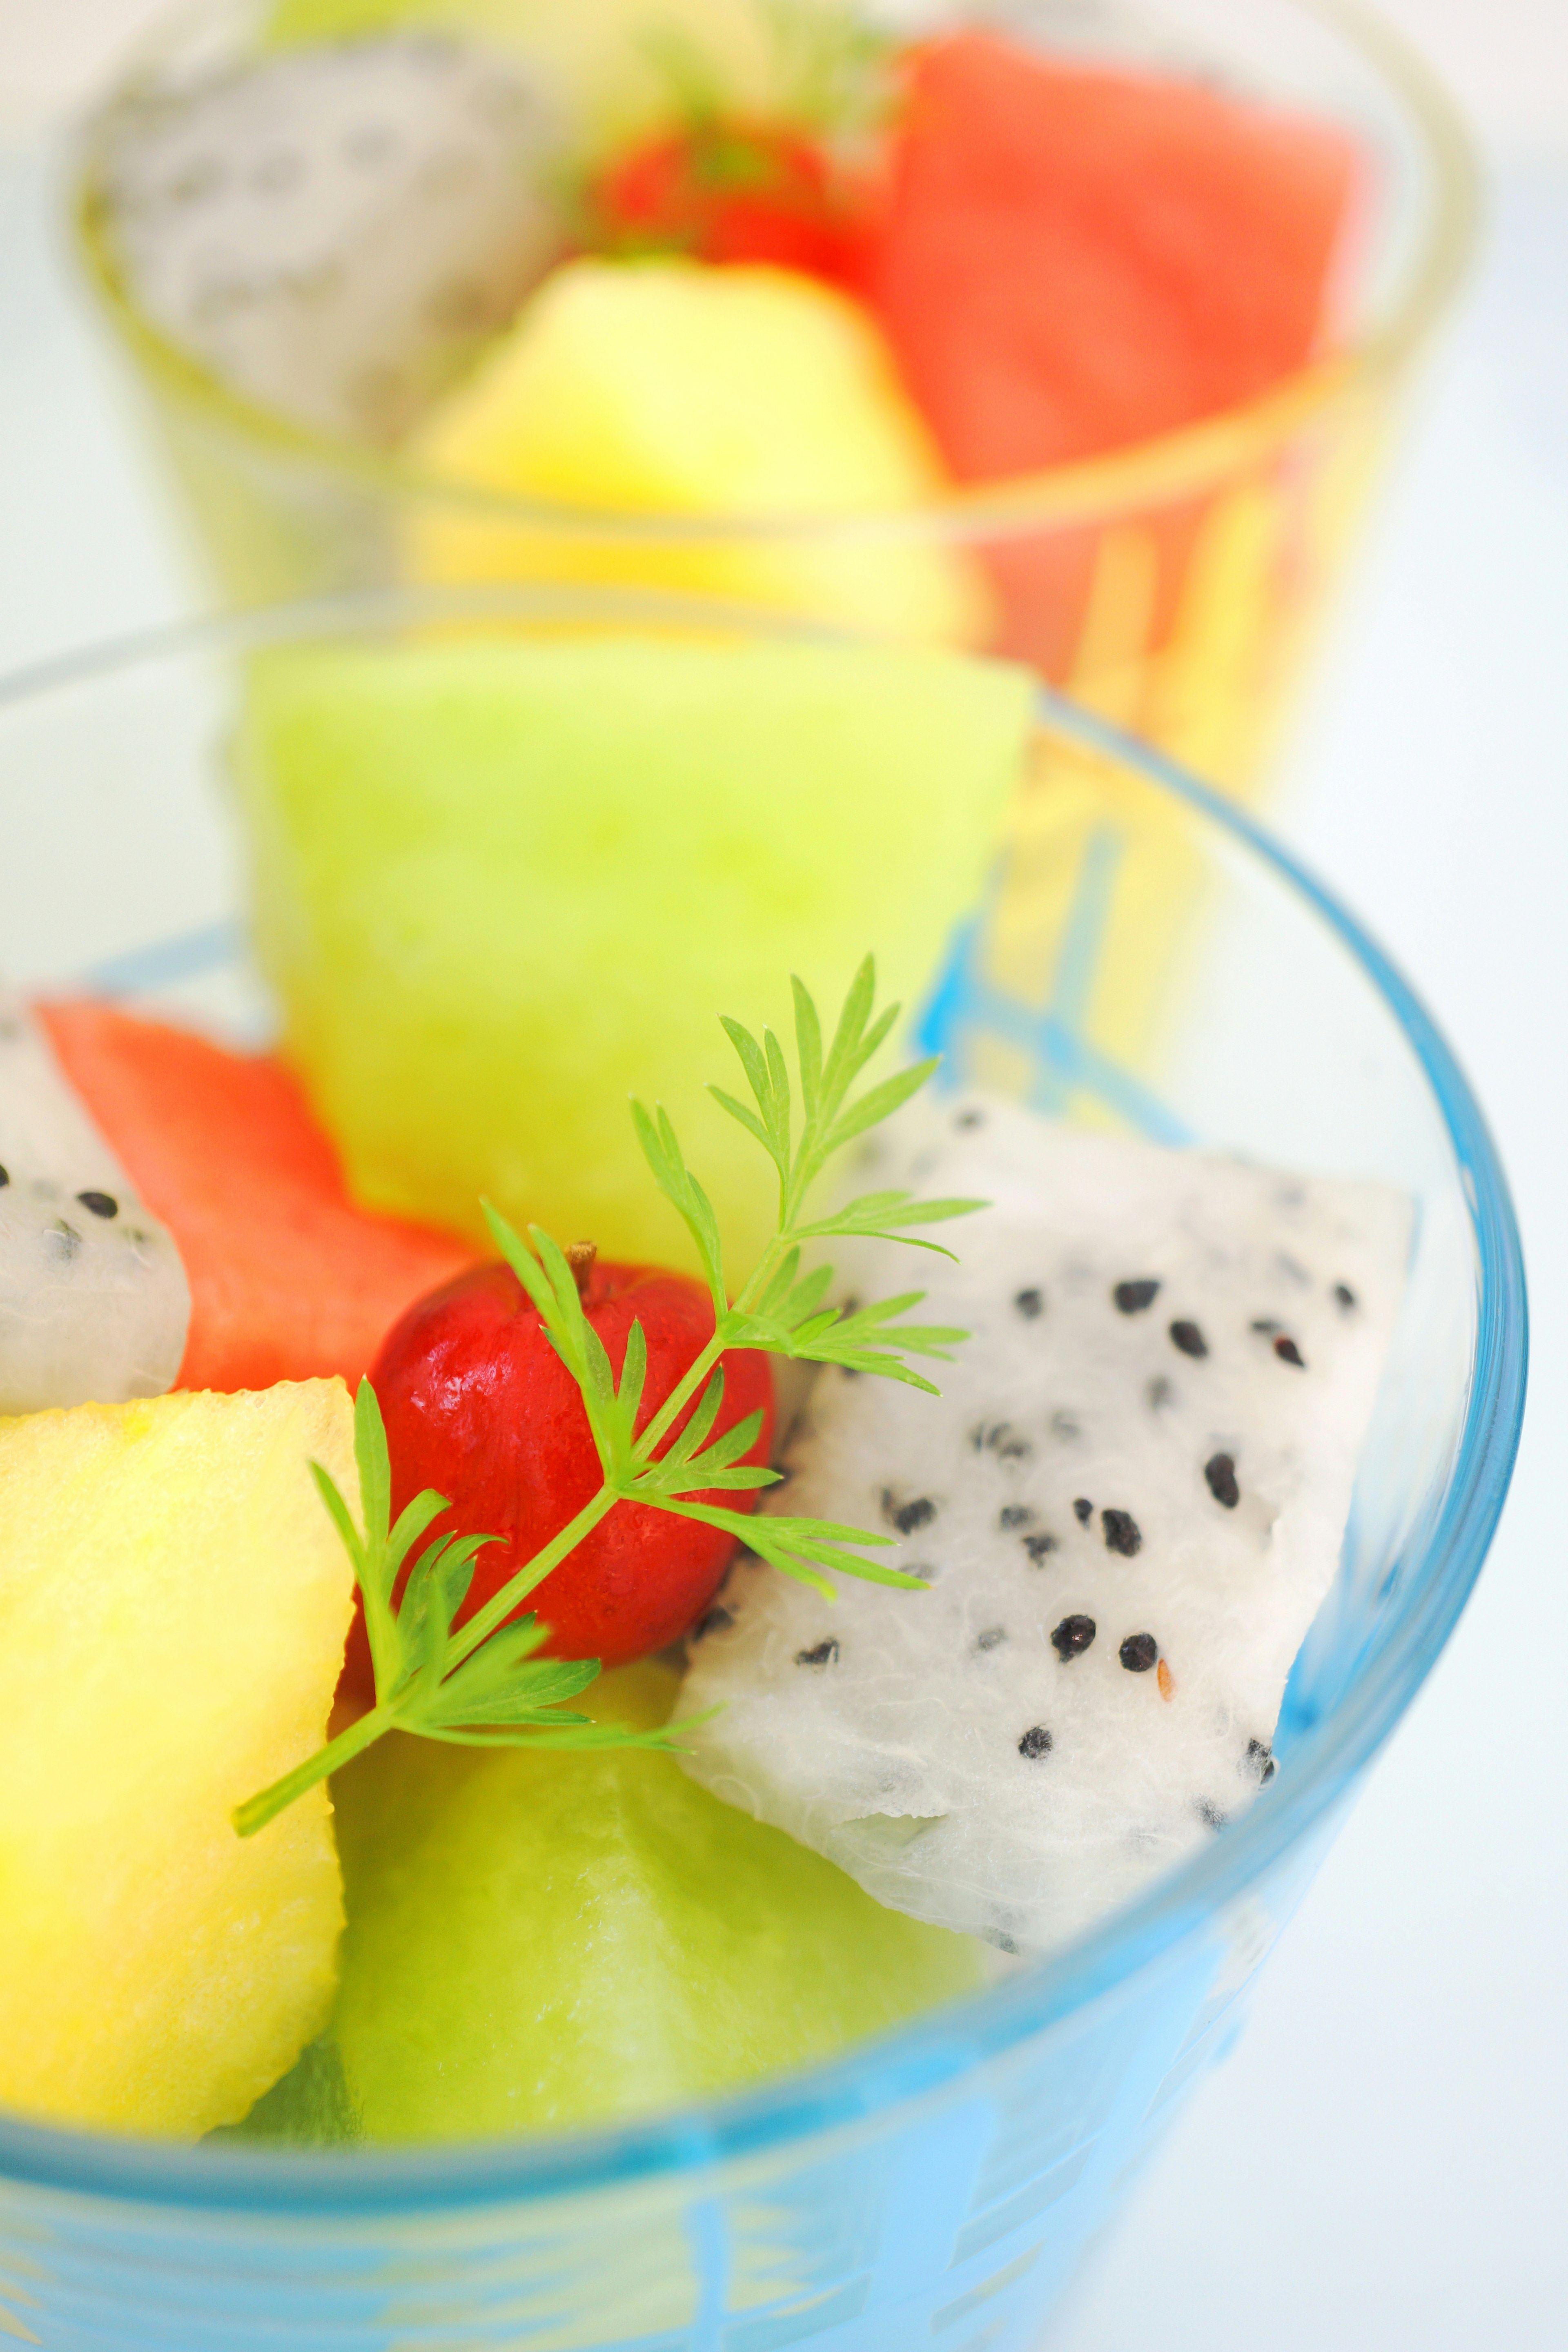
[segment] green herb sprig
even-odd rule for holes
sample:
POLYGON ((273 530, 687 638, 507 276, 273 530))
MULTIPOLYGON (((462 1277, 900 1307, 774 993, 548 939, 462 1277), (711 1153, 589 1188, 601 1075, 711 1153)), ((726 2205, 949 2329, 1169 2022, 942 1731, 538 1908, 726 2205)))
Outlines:
POLYGON ((900 87, 895 67, 900 45, 897 35, 866 21, 863 12, 843 0, 802 8, 796 0, 757 0, 761 87, 752 90, 722 54, 683 27, 658 24, 647 29, 637 42, 643 57, 664 85, 679 122, 699 131, 729 121, 762 121, 840 141, 879 129, 898 104, 900 87))
POLYGON ((557 1242, 534 1224, 525 1240, 486 1202, 486 1223, 580 1391, 604 1475, 599 1492, 463 1625, 455 1625, 488 1536, 442 1536, 418 1554, 398 1601, 398 1582, 410 1553, 448 1500, 427 1488, 391 1523, 391 1475, 382 1413, 368 1381, 354 1404, 360 1524, 325 1468, 310 1466, 349 1556, 363 1601, 377 1692, 374 1707, 300 1766, 236 1810, 235 1829, 247 1837, 392 1728, 465 1746, 666 1747, 702 1717, 641 1733, 563 1710, 600 1674, 599 1662, 540 1659, 548 1631, 533 1612, 508 1624, 521 1602, 620 1502, 647 1506, 729 1532, 767 1562, 834 1599, 826 1570, 917 1591, 923 1582, 865 1555, 891 1538, 812 1517, 746 1513, 699 1497, 771 1486, 780 1474, 742 1461, 761 1433, 760 1411, 711 1439, 724 1395, 722 1355, 738 1347, 885 1377, 938 1393, 906 1357, 946 1360, 965 1331, 901 1320, 924 1297, 919 1290, 847 1311, 825 1304, 832 1268, 801 1272, 803 1245, 835 1237, 880 1237, 953 1255, 909 1229, 945 1222, 984 1205, 968 1198, 921 1202, 904 1190, 864 1193, 820 1219, 806 1216, 807 1197, 831 1158, 909 1101, 937 1068, 933 1057, 851 1097, 857 1078, 893 1030, 900 1007, 874 1015, 875 965, 868 956, 857 974, 826 1050, 812 995, 793 979, 799 1116, 784 1051, 771 1030, 757 1039, 736 1020, 722 1020, 753 1100, 750 1106, 718 1087, 709 1091, 766 1151, 779 1180, 776 1231, 731 1304, 716 1216, 662 1107, 631 1106, 637 1134, 653 1176, 690 1232, 714 1305, 714 1335, 639 1433, 647 1351, 640 1322, 631 1325, 619 1377, 584 1309, 574 1269, 557 1242))

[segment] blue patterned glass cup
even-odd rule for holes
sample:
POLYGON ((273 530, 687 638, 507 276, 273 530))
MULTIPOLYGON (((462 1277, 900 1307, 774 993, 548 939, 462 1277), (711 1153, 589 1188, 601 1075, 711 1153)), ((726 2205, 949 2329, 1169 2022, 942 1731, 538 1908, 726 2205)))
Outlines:
MULTIPOLYGON (((1232 805, 1097 721, 1046 696, 1006 880, 957 940, 921 1017, 959 1068, 1058 1112, 1404 1186, 1418 1208, 1409 1290, 1361 1473, 1338 1580, 1290 1679, 1271 1787, 1198 1857, 1061 1954, 815 2070, 623 2127, 422 2151, 309 2156, 162 2145, 0 2122, 0 2335, 68 2352, 1027 2352, 1079 2258, 1194 2084, 1239 2030, 1253 1974, 1305 1888, 1370 1762, 1436 1659, 1481 1566, 1509 1479, 1523 1401, 1526 1313, 1518 1240, 1504 1180, 1470 1089, 1417 1001, 1350 915, 1232 805), (1108 876, 1134 874, 1162 1016, 1131 1044, 1118 1026, 1108 876), (1180 920, 1160 922, 1165 884, 1182 895, 1180 920)), ((387 642, 412 626, 668 626, 669 611, 504 592, 436 598, 375 594, 239 619, 77 661, 0 687, 0 947, 11 978, 38 991, 85 988, 253 1033, 261 1010, 237 921, 239 866, 212 782, 245 662, 258 646, 344 637, 387 642)), ((747 626, 700 611, 679 625, 747 626)))

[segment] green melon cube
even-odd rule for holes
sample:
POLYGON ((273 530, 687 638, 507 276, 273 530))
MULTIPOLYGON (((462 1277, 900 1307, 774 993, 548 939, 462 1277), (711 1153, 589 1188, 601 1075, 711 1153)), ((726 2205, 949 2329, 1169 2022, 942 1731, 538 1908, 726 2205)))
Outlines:
MULTIPOLYGON (((356 1761, 333 1782, 348 1915, 333 2032, 342 2083, 331 2088, 342 2131, 374 2140, 472 2137, 608 2120, 679 2104, 816 2060, 984 1981, 982 1947, 879 1906, 832 1864, 700 1790, 669 1756, 646 1750, 575 1754, 444 1748, 394 1734, 356 1761)), ((667 1717, 676 1678, 651 1664, 608 1675, 592 1692, 593 1713, 650 1724, 667 1717)), ((294 2103, 301 2119, 321 2104, 307 2084, 294 2103)))
POLYGON ((706 1096, 705 1081, 739 1079, 715 1015, 786 1024, 792 969, 833 1007, 867 950, 877 952, 881 990, 913 1010, 936 974, 954 925, 979 897, 1028 737, 1033 684, 1025 671, 951 654, 760 638, 489 633, 412 639, 397 646, 294 648, 257 661, 236 750, 236 775, 252 844, 255 927, 261 960, 283 1003, 286 1044, 367 1205, 482 1234, 476 1197, 621 1257, 691 1262, 676 1216, 653 1189, 626 1116, 628 1093, 665 1101, 719 1213, 737 1279, 772 1229, 773 1190, 762 1151, 706 1096))

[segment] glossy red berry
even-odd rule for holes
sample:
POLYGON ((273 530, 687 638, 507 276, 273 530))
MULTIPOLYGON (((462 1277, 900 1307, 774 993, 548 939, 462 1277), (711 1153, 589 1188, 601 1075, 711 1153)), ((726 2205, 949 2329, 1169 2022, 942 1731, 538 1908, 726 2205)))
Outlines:
POLYGON ((814 141, 781 126, 712 120, 648 142, 615 163, 601 178, 591 198, 597 240, 615 249, 678 250, 712 264, 772 264, 855 289, 866 278, 879 207, 871 183, 838 166, 814 141))
MULTIPOLYGON (((449 1496, 452 1507, 433 1530, 493 1534, 505 1539, 479 1552, 473 1586, 458 1622, 470 1615, 599 1493, 603 1475, 581 1396, 514 1274, 504 1265, 483 1265, 461 1274, 407 1310, 385 1339, 371 1374, 384 1420, 391 1460, 395 1514, 426 1486, 449 1496)), ((726 1533, 650 1507, 621 1503, 522 1603, 552 1629, 546 1654, 621 1664, 661 1649, 686 1631, 710 1601, 735 1547, 726 1533)), ((664 1270, 595 1262, 582 1282, 584 1307, 618 1376, 633 1320, 642 1323, 648 1360, 638 1427, 645 1426, 714 1333, 712 1301, 699 1282, 664 1270)), ((760 1409, 763 1424, 746 1462, 767 1462, 773 1418, 772 1373, 764 1354, 737 1349, 724 1358, 725 1391, 714 1436, 760 1409)), ((368 1696, 369 1660, 362 1627, 356 1624, 350 1647, 350 1685, 368 1696)), ((743 1510, 754 1505, 754 1493, 728 1492, 705 1498, 743 1510)))

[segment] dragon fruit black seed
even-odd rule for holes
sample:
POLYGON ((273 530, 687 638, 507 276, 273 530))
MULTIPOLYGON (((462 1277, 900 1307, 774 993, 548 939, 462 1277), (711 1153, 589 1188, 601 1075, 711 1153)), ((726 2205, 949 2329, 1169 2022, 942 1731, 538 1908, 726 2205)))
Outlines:
POLYGON ((931 1522, 936 1516, 937 1506, 929 1497, 919 1497, 903 1504, 896 1503, 889 1490, 883 1490, 882 1504, 884 1516, 899 1533, 907 1535, 931 1522))
POLYGON ((1002 1461, 1026 1460, 1033 1452, 1032 1443, 1008 1423, 981 1423, 970 1433, 970 1443, 975 1451, 991 1451, 1002 1461))
POLYGON ((1038 1532, 1023 1537, 1023 1548, 1032 1565, 1041 1567, 1048 1556, 1058 1549, 1058 1540, 1054 1535, 1045 1532, 1038 1532))
POLYGON ((1205 1463, 1204 1475, 1215 1500, 1227 1509, 1234 1509, 1239 1502, 1239 1492, 1234 1458, 1228 1452, 1217 1452, 1205 1463))
POLYGON ((694 1642, 701 1640, 710 1633, 729 1629, 734 1622, 733 1612, 721 1604, 716 1604, 706 1612, 692 1629, 690 1639, 694 1642))
POLYGON ((1178 1350, 1194 1359, 1202 1359, 1208 1355, 1208 1347, 1201 1330, 1195 1322, 1184 1318, 1173 1321, 1169 1328, 1169 1337, 1178 1350))
POLYGON ((1227 1818, 1226 1814, 1208 1799, 1199 1800, 1196 1810, 1200 1818, 1211 1828, 1217 1830, 1225 1825, 1227 1818))
POLYGON ((119 1203, 111 1195, 99 1191, 89 1190, 78 1192, 75 1199, 93 1214, 105 1220, 113 1218, 119 1213, 119 1203))
POLYGON ((1132 1516, 1125 1510, 1109 1507, 1102 1510, 1101 1518, 1107 1549, 1128 1558, 1134 1557, 1141 1549, 1142 1539, 1141 1530, 1132 1516))
POLYGON ((1145 1400, 1150 1409, 1158 1413, 1172 1403, 1174 1394, 1172 1383, 1163 1375, 1157 1375, 1148 1382, 1145 1391, 1145 1400))
POLYGON ((1005 1628, 994 1625, 983 1631, 976 1636, 975 1646, 979 1652, 988 1652, 1005 1642, 1007 1637, 1005 1628))
POLYGON ((954 1115, 952 1125, 956 1130, 964 1131, 976 1129, 984 1124, 984 1113, 979 1109, 972 1107, 963 1109, 954 1115))
POLYGON ((1158 1279, 1146 1277, 1121 1281, 1116 1284, 1112 1292, 1113 1302, 1120 1312, 1128 1317, 1144 1311, 1152 1304, 1162 1286, 1158 1279))
POLYGON ((1003 1507, 998 1516, 998 1527, 1002 1531, 1012 1532, 1029 1527, 1035 1520, 1037 1514, 1031 1507, 1025 1505, 1010 1505, 1003 1507))
POLYGON ((837 1662, 840 1654, 840 1647, 837 1639, 827 1638, 808 1648, 796 1653, 795 1661, 796 1665, 820 1669, 837 1662))
POLYGON ((1121 1666, 1130 1673, 1140 1674, 1151 1671, 1158 1663, 1159 1648, 1155 1637, 1146 1632, 1129 1635, 1120 1645, 1119 1657, 1121 1666))
POLYGON ((1079 1497, 1075 1499, 1073 1506, 1075 1515, 1081 1525, 1088 1525, 1092 1517, 1093 1507, 1092 1502, 1088 1497, 1079 1497))
POLYGON ((1273 1343, 1274 1352, 1282 1361, 1298 1368, 1305 1369, 1305 1361, 1295 1340, 1286 1334, 1276 1338, 1273 1343))
POLYGON ((1265 1317, 1253 1319, 1250 1328, 1255 1334, 1264 1337, 1272 1337, 1283 1328, 1273 1318, 1265 1317))
POLYGON ((1064 1618, 1051 1633, 1050 1641, 1061 1660, 1066 1663, 1086 1652, 1096 1637, 1097 1628, 1095 1621, 1085 1614, 1076 1613, 1064 1618))
POLYGON ((10 1180, 8 1171, 4 1167, 0 1165, 0 1189, 9 1185, 10 1180))
POLYGON ((1246 1759, 1247 1764, 1256 1774, 1260 1785, 1266 1785, 1275 1775, 1277 1765, 1268 1745, 1254 1738, 1248 1741, 1246 1759))
POLYGON ((1353 1311, 1358 1304, 1355 1292, 1347 1285, 1341 1281, 1333 1286, 1332 1296, 1342 1312, 1349 1313, 1353 1311))
POLYGON ((1043 1726, 1035 1726, 1026 1730, 1017 1743, 1018 1753, 1029 1760, 1037 1759, 1049 1752, 1053 1744, 1051 1732, 1043 1726))
POLYGON ((1037 1319, 1044 1308, 1044 1294, 1039 1288, 1031 1286, 1020 1290, 1015 1295, 1013 1303, 1017 1312, 1026 1319, 1037 1319))

